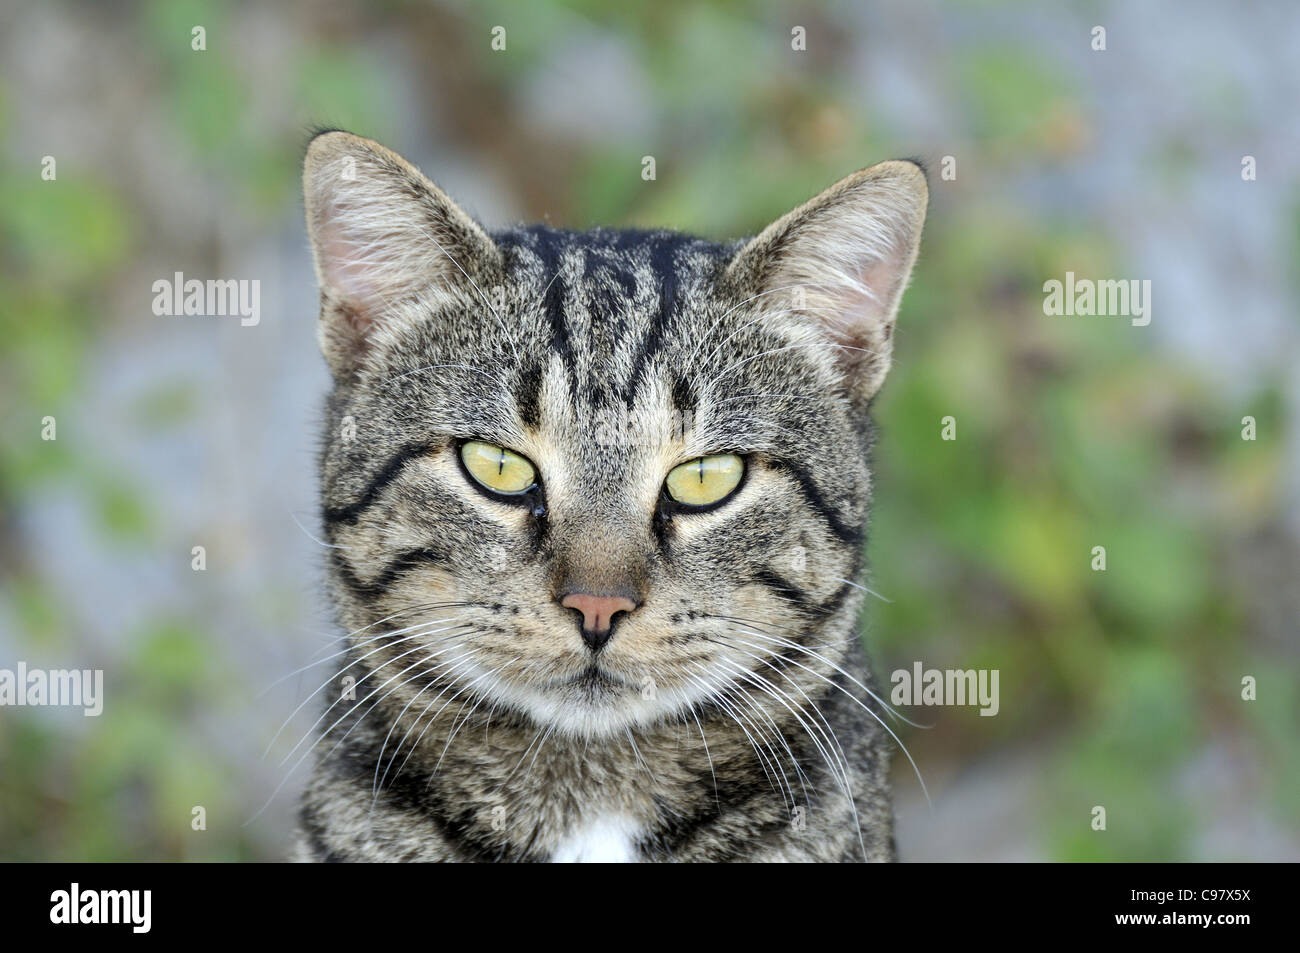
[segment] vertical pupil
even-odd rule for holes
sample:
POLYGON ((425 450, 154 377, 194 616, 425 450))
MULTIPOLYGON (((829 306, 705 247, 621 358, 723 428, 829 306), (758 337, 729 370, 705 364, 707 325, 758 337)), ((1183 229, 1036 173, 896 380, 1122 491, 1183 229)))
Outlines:
POLYGON ((500 458, 498 466, 498 475, 500 476, 503 472, 504 465, 506 458, 506 453, 503 447, 500 451, 500 458))
POLYGON ((700 457, 699 464, 699 483, 702 485, 704 481, 704 459, 700 457))

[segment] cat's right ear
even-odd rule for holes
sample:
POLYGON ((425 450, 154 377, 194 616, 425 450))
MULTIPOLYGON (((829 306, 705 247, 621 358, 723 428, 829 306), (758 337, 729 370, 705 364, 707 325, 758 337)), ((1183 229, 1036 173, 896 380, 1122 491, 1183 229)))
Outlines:
POLYGON ((349 376, 374 339, 412 310, 412 305, 442 295, 476 295, 475 290, 496 283, 502 255, 481 227, 411 163, 375 142, 340 130, 318 134, 309 144, 304 163, 304 192, 307 222, 322 299, 319 332, 320 346, 336 377, 349 376))

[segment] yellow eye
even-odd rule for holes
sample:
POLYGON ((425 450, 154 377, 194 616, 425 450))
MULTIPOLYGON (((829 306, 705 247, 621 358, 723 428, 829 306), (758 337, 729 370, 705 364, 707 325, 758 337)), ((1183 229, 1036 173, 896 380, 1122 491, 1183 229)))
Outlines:
POLYGON ((536 472, 534 466, 527 459, 512 451, 496 445, 475 441, 468 441, 462 445, 460 453, 466 469, 483 486, 498 493, 507 494, 522 494, 536 484, 536 472))
POLYGON ((744 460, 735 454, 724 454, 698 458, 675 468, 668 474, 666 484, 669 495, 677 502, 694 506, 706 506, 720 501, 733 492, 739 484, 744 472, 744 460))

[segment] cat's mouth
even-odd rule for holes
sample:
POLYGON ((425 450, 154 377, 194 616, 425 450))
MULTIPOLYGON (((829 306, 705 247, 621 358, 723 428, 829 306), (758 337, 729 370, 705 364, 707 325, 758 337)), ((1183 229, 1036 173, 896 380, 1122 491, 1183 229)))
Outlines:
POLYGON ((595 694, 612 693, 628 687, 628 682, 593 663, 575 675, 571 676, 556 683, 557 687, 575 688, 585 692, 595 694))

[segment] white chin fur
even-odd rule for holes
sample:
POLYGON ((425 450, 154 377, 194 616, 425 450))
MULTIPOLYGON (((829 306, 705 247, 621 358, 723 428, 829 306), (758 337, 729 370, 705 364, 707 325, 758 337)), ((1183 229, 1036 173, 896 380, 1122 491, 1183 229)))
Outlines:
POLYGON ((630 686, 620 692, 596 698, 576 698, 564 689, 536 689, 491 679, 479 683, 483 694, 510 704, 526 713, 538 723, 570 736, 596 739, 621 735, 629 729, 652 725, 688 708, 705 697, 704 689, 688 686, 684 689, 660 690, 655 697, 647 699, 637 687, 630 686))

